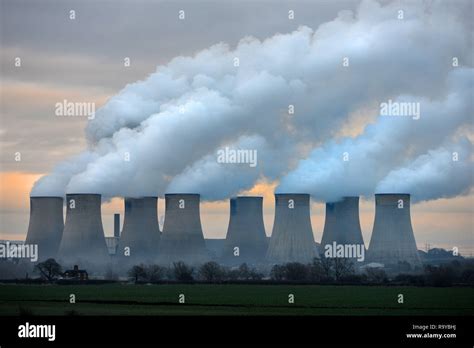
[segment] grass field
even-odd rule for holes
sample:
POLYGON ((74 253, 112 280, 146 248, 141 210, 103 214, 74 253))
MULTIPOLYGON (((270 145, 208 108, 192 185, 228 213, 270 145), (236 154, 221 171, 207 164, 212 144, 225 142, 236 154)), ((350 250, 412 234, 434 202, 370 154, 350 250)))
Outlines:
POLYGON ((19 315, 20 309, 33 315, 67 315, 71 313, 81 315, 474 315, 474 288, 383 287, 355 286, 285 285, 206 285, 202 284, 184 285, 145 285, 117 284, 95 285, 27 285, 0 284, 0 315, 19 315), (69 294, 76 294, 76 304, 69 304, 69 294), (295 304, 288 304, 288 294, 294 294, 295 304), (177 302, 179 294, 185 294, 185 304, 177 302), (404 304, 398 304, 398 294, 404 294, 404 304))

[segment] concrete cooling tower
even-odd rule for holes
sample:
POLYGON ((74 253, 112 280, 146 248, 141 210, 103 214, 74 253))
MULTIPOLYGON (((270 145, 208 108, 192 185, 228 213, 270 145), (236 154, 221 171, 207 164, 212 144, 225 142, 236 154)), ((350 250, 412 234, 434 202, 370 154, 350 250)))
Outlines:
POLYGON ((326 203, 325 223, 321 242, 320 251, 323 255, 327 245, 333 246, 336 242, 336 245, 350 245, 352 246, 361 245, 365 248, 360 225, 359 216, 359 197, 344 197, 341 201, 335 202, 330 202, 326 203))
POLYGON ((56 257, 61 240, 64 226, 63 211, 63 197, 30 197, 30 217, 27 235, 25 243, 38 245, 38 260, 42 261, 47 259, 56 257))
POLYGON ((274 224, 271 238, 266 256, 268 262, 273 263, 301 262, 303 263, 310 262, 313 258, 318 257, 316 250, 312 229, 310 215, 310 196, 307 194, 275 194, 275 198, 276 202, 274 224))
POLYGON ((125 214, 124 223, 117 251, 117 255, 124 259, 128 259, 131 261, 141 260, 143 261, 155 259, 158 253, 158 249, 160 238, 160 233, 158 224, 157 209, 157 197, 142 197, 140 198, 125 198, 125 214))
POLYGON ((263 215, 263 197, 237 197, 230 199, 230 217, 224 249, 221 258, 224 263, 235 265, 239 265, 243 263, 253 264, 262 262, 265 257, 268 244, 264 226, 263 215))
POLYGON ((159 250, 159 257, 160 263, 166 264, 170 264, 177 261, 181 261, 192 264, 197 264, 209 261, 210 256, 206 248, 200 220, 200 194, 165 194, 165 217, 159 250))
POLYGON ((66 194, 66 204, 67 208, 66 215, 66 222, 64 227, 63 236, 60 246, 59 253, 60 259, 73 262, 80 261, 85 261, 93 263, 102 262, 108 260, 108 252, 105 240, 101 216, 101 194, 66 194))
POLYGON ((419 266, 421 263, 417 248, 411 223, 410 208, 410 194, 375 194, 376 207, 375 218, 373 230, 367 256, 368 262, 377 262, 386 265, 396 265, 401 261, 405 261, 414 266, 419 266))

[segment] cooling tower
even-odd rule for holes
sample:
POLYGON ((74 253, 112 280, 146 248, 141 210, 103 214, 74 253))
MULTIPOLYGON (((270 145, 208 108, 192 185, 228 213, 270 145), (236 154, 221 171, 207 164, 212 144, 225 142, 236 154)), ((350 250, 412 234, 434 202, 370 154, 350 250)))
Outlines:
POLYGON ((73 261, 87 261, 93 263, 106 261, 108 256, 108 251, 105 240, 101 216, 101 194, 66 194, 66 204, 67 208, 66 215, 66 222, 64 227, 63 236, 60 246, 59 255, 62 260, 73 261))
POLYGON ((404 261, 408 262, 414 266, 419 266, 421 263, 418 252, 411 223, 410 208, 410 194, 375 194, 376 207, 375 218, 370 244, 367 255, 368 262, 377 262, 386 265, 397 265, 399 261, 404 261))
POLYGON ((324 254, 325 249, 327 245, 333 246, 335 242, 338 245, 350 245, 352 246, 361 245, 365 248, 360 225, 359 216, 359 197, 344 197, 341 201, 335 202, 330 202, 326 203, 326 208, 325 221, 322 239, 321 241, 320 252, 324 254))
POLYGON ((64 226, 63 211, 63 197, 30 197, 30 217, 27 235, 25 243, 38 245, 38 260, 43 260, 56 257, 61 240, 64 226))
POLYGON ((264 226, 263 215, 263 197, 238 197, 230 199, 230 218, 224 248, 222 255, 222 262, 235 265, 244 263, 253 264, 263 261, 267 248, 268 244, 264 226))
POLYGON ((173 262, 180 261, 192 264, 205 262, 209 260, 209 255, 206 248, 201 225, 199 203, 200 205, 200 194, 165 194, 165 217, 158 255, 160 263, 169 264, 173 262))
POLYGON ((160 233, 158 224, 157 209, 157 197, 143 197, 139 198, 125 198, 125 214, 124 223, 117 251, 117 255, 132 260, 153 260, 157 256, 160 237, 160 233))
POLYGON ((275 263, 300 262, 304 263, 309 262, 318 255, 316 251, 310 218, 310 196, 307 194, 275 194, 275 198, 276 202, 274 224, 271 238, 266 256, 268 262, 275 263))

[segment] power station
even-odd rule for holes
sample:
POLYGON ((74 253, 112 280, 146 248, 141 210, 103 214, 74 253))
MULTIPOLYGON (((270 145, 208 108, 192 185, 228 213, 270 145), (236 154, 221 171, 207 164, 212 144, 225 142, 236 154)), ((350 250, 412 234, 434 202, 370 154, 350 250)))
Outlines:
POLYGON ((370 244, 367 254, 367 261, 381 263, 386 266, 391 265, 396 265, 400 262, 407 262, 414 266, 420 266, 421 263, 417 248, 411 223, 410 206, 410 194, 399 194, 385 193, 385 194, 375 194, 376 209, 375 210, 375 219, 370 244))
POLYGON ((311 223, 310 214, 310 196, 307 194, 275 194, 275 213, 273 230, 266 256, 267 261, 271 263, 304 262, 311 262, 313 258, 318 257, 314 244, 314 240, 311 223))
POLYGON ((155 260, 158 254, 158 250, 160 239, 160 232, 158 223, 157 208, 158 197, 147 197, 133 198, 129 197, 124 199, 125 209, 125 215, 123 227, 117 250, 117 254, 123 260, 129 260, 130 262, 145 261, 151 261, 155 260))
POLYGON ((251 264, 262 263, 268 246, 268 243, 265 231, 263 217, 263 197, 237 197, 230 199, 230 215, 228 228, 223 252, 221 256, 221 262, 232 265, 238 265, 244 263, 251 264))
POLYGON ((169 264, 179 261, 193 264, 197 264, 209 261, 210 256, 206 248, 200 218, 200 194, 165 194, 165 217, 162 236, 160 244, 158 256, 160 263, 169 264))
MULTIPOLYGON (((270 238, 266 237, 263 219, 263 197, 235 197, 230 199, 230 215, 226 238, 214 246, 213 258, 229 266, 235 266, 244 263, 251 264, 300 262, 307 263, 319 256, 313 236, 310 215, 310 196, 306 194, 275 194, 275 212, 273 230, 270 238)), ((131 263, 159 263, 168 265, 180 261, 195 265, 211 260, 211 253, 206 247, 200 219, 200 194, 165 194, 165 219, 162 234, 159 228, 157 213, 158 200, 156 196, 124 198, 125 214, 123 228, 120 235, 120 215, 114 214, 114 238, 114 245, 108 247, 118 260, 125 260, 131 263)), ((63 197, 30 197, 30 219, 25 243, 38 245, 40 260, 57 257, 61 261, 102 263, 108 260, 108 250, 102 225, 100 194, 66 194, 66 222, 63 221, 63 197)), ((420 260, 411 223, 409 194, 386 193, 375 195, 375 219, 370 244, 364 260, 368 263, 380 263, 387 267, 395 266, 402 262, 407 262, 413 266, 421 266, 420 260)), ((357 245, 365 249, 359 218, 359 197, 344 197, 338 202, 327 202, 324 229, 319 253, 324 254, 326 245, 357 245)))
POLYGON ((338 245, 362 245, 365 249, 359 218, 359 197, 355 196, 356 197, 344 197, 339 201, 326 203, 325 221, 321 243, 321 254, 324 254, 325 247, 328 245, 332 246, 335 242, 338 245))
POLYGON ((108 259, 108 250, 106 245, 101 216, 101 194, 66 194, 66 221, 64 227, 63 234, 59 250, 59 259, 67 261, 75 262, 79 261, 92 263, 103 262, 108 259))
POLYGON ((56 257, 62 237, 64 225, 63 212, 63 197, 30 197, 30 217, 27 235, 25 243, 28 244, 38 244, 38 258, 40 261, 56 257))

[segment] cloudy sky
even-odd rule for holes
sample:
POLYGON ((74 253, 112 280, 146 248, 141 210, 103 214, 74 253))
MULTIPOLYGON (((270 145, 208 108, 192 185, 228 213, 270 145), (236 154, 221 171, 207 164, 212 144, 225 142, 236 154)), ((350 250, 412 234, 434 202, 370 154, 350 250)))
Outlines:
MULTIPOLYGON (((224 237, 228 218, 228 196, 239 194, 262 194, 265 198, 265 224, 270 235, 273 216, 273 192, 305 191, 313 195, 312 217, 315 240, 320 241, 324 219, 324 201, 351 194, 362 195, 361 219, 366 245, 369 241, 374 213, 373 192, 403 191, 413 193, 412 219, 418 246, 457 246, 469 253, 473 247, 472 98, 473 54, 472 1, 433 2, 397 1, 281 1, 276 3, 268 1, 1 1, 1 167, 0 238, 22 239, 26 235, 30 191, 41 196, 71 192, 100 192, 109 198, 102 209, 106 234, 112 234, 112 213, 123 211, 121 199, 114 196, 186 191, 200 192, 207 201, 202 208, 203 228, 208 237, 224 237), (222 165, 216 162, 215 151, 224 146, 258 150, 259 161, 255 170, 244 165, 222 165), (83 117, 57 117, 55 104, 63 101, 96 103, 97 112, 93 121, 83 117), (380 104, 389 100, 420 104, 420 119, 380 116, 380 104), (131 162, 124 162, 123 153, 130 153, 131 162), (458 153, 460 159, 453 165, 452 154, 458 153), (288 114, 288 105, 294 105, 295 114, 288 114)), ((162 200, 158 211, 163 214, 162 200)))

